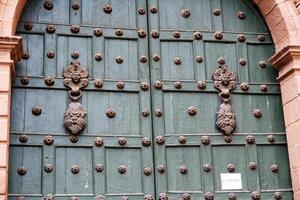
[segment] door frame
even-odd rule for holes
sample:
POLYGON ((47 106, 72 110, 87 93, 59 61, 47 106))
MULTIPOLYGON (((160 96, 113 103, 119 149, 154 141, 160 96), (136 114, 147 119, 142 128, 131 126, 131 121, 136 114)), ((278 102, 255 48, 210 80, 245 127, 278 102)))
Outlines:
MULTIPOLYGON (((282 101, 285 119, 287 140, 294 195, 294 199, 300 200, 300 179, 297 177, 300 176, 300 162, 297 156, 300 145, 300 137, 296 135, 300 130, 300 108, 299 94, 300 88, 300 76, 298 64, 300 60, 299 54, 300 50, 300 40, 298 34, 300 30, 300 19, 298 15, 300 11, 300 0, 287 1, 271 0, 252 0, 254 4, 258 7, 268 26, 274 41, 276 49, 276 53, 269 60, 279 71, 279 75, 278 79, 280 83, 281 89, 282 101)), ((8 0, 0 2, 0 106, 0 155, 5 155, 0 157, 0 200, 5 200, 7 196, 8 180, 7 182, 8 172, 8 167, 10 120, 11 91, 11 81, 14 74, 14 69, 16 64, 21 58, 23 53, 22 38, 15 36, 16 27, 23 9, 26 3, 26 0, 8 0)))

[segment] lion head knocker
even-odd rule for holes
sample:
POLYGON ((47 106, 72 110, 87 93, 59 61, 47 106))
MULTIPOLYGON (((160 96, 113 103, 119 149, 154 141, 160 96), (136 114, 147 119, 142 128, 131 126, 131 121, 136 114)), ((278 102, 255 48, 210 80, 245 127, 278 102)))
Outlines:
POLYGON ((69 93, 70 97, 73 101, 77 101, 81 96, 82 94, 81 89, 87 87, 88 83, 88 78, 87 80, 88 75, 88 71, 87 69, 82 67, 79 62, 74 62, 76 63, 71 63, 64 71, 64 85, 70 89, 69 93))
POLYGON ((223 131, 225 135, 230 135, 234 130, 236 126, 236 116, 232 109, 230 102, 231 98, 231 90, 235 89, 236 85, 236 78, 234 72, 231 72, 226 65, 221 65, 214 73, 212 79, 213 77, 214 83, 214 87, 219 90, 219 96, 222 102, 217 113, 217 117, 216 124, 219 129, 223 131))
POLYGON ((74 141, 78 141, 73 138, 78 138, 78 135, 83 131, 87 124, 86 117, 87 113, 84 110, 81 104, 81 103, 78 102, 82 95, 82 93, 81 89, 87 87, 88 83, 88 71, 87 69, 82 67, 79 62, 75 62, 77 63, 71 63, 64 71, 64 84, 68 89, 69 87, 69 95, 71 99, 73 102, 69 104, 69 106, 64 115, 64 126, 68 131, 69 129, 71 136, 72 134, 73 140, 74 141))

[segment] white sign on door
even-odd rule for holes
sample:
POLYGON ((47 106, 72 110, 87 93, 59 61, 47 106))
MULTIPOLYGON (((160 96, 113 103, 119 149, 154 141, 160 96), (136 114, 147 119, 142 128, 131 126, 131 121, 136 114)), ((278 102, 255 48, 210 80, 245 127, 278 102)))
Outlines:
POLYGON ((222 190, 227 190, 242 189, 242 181, 241 174, 239 173, 221 173, 221 182, 222 190))

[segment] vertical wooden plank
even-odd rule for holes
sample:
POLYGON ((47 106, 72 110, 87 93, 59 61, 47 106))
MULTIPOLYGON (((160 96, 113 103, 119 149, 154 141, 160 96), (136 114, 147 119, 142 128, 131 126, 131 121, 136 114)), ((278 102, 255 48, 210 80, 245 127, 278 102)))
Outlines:
POLYGON ((225 12, 227 11, 222 9, 221 0, 214 0, 212 1, 211 2, 211 7, 212 22, 213 30, 218 31, 222 31, 224 30, 223 25, 223 12, 225 12), (219 9, 220 11, 220 15, 215 14, 212 12, 217 10, 215 9, 219 9))

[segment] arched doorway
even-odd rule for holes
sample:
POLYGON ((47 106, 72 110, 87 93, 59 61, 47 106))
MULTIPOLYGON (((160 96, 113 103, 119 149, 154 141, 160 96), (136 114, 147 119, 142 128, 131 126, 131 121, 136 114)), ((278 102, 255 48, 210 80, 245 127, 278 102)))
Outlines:
POLYGON ((43 199, 43 197, 61 199, 152 199, 213 199, 224 199, 229 198, 252 199, 273 199, 279 195, 284 199, 292 199, 290 179, 279 88, 276 82, 276 71, 265 61, 274 53, 272 41, 264 22, 250 1, 191 1, 182 2, 178 0, 126 1, 113 0, 84 2, 76 1, 28 1, 18 28, 18 33, 22 35, 27 53, 17 70, 17 76, 14 82, 11 131, 9 198, 43 199), (72 126, 69 119, 81 119, 80 127, 72 126), (219 110, 219 121, 215 118, 219 110), (233 179, 236 184, 229 184, 233 179))

